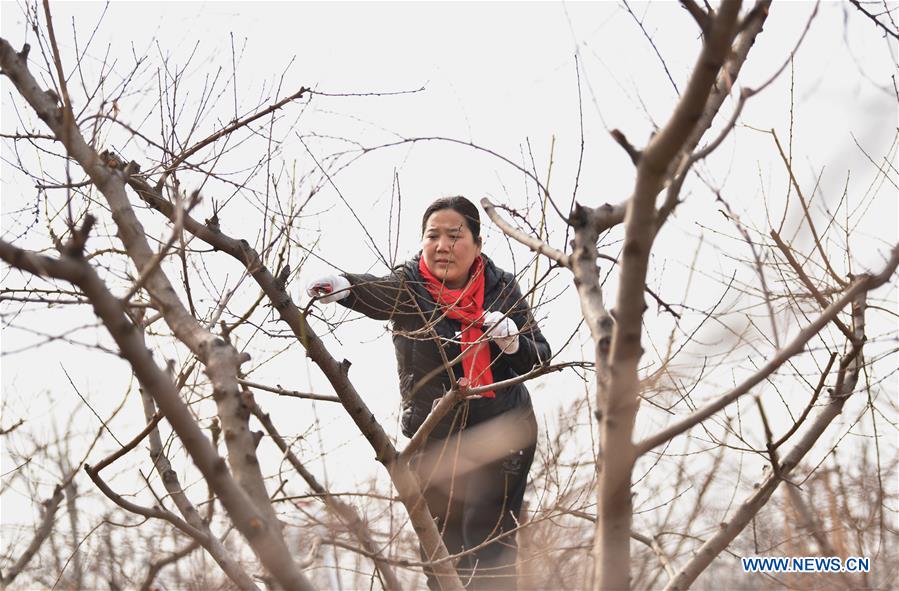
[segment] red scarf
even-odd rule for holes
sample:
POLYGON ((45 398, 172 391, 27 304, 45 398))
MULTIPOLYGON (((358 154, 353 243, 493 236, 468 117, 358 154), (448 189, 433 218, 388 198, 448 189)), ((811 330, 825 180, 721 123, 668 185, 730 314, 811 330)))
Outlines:
MULTIPOLYGON (((441 310, 447 317, 460 321, 462 326, 461 337, 463 357, 462 364, 465 377, 469 379, 469 387, 473 388, 493 384, 493 378, 490 366, 491 360, 489 345, 487 341, 477 342, 483 335, 482 327, 484 312, 484 263, 479 255, 470 268, 468 283, 461 289, 451 289, 435 276, 426 265, 424 257, 420 257, 419 270, 425 281, 425 286, 441 310)), ((482 392, 483 397, 494 398, 496 394, 492 391, 482 392)))

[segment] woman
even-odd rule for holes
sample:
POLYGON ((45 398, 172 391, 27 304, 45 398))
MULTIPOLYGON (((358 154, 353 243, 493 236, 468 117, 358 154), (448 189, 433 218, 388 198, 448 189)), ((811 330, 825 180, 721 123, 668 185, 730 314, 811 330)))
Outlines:
MULTIPOLYGON (((426 210, 422 219, 422 252, 385 277, 351 274, 324 277, 309 283, 308 294, 326 303, 334 301, 377 320, 391 321, 402 395, 402 431, 412 438, 439 399, 451 388, 450 370, 456 381, 466 378, 469 388, 484 387, 522 375, 550 358, 550 348, 537 327, 513 275, 498 268, 481 251, 480 222, 477 207, 465 197, 438 198, 426 210)), ((528 391, 522 382, 486 391, 457 405, 430 433, 430 450, 415 467, 427 501, 450 554, 476 549, 462 557, 455 568, 471 589, 515 589, 515 564, 517 549, 514 533, 502 536, 516 527, 536 443, 536 425, 528 391), (489 460, 469 460, 465 469, 456 469, 474 447, 490 447, 489 460), (477 428, 501 416, 502 428, 477 428)), ((436 581, 425 568, 430 589, 439 589, 436 581)))

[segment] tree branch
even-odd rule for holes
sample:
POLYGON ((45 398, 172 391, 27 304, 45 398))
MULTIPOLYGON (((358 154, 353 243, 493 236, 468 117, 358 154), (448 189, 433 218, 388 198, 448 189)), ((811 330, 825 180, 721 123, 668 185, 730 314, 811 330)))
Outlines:
POLYGON ((515 227, 501 217, 487 197, 481 199, 481 204, 486 214, 503 232, 506 235, 526 246, 532 251, 545 256, 556 262, 563 267, 569 267, 570 264, 568 255, 548 245, 544 242, 533 236, 515 227))
POLYGON ((175 170, 188 158, 203 148, 247 125, 279 109, 293 101, 301 98, 310 90, 302 86, 297 92, 281 100, 258 112, 236 121, 188 148, 167 165, 155 188, 157 191, 161 191, 170 173, 175 170))
MULTIPOLYGON (((808 291, 822 308, 827 308, 829 303, 816 287, 793 255, 791 249, 785 244, 776 230, 772 229, 770 233, 776 245, 808 291)), ((848 327, 836 316, 833 322, 847 338, 851 341, 853 337, 852 333, 848 327)))
POLYGON ((192 526, 170 511, 160 507, 143 507, 125 499, 110 488, 107 484, 99 475, 97 469, 85 464, 84 469, 90 478, 103 494, 126 511, 145 517, 165 520, 193 539, 203 541, 208 537, 206 533, 192 526))
POLYGON ((314 492, 322 498, 328 510, 352 532, 370 555, 382 577, 385 588, 389 591, 401 591, 401 586, 392 568, 382 557, 381 552, 372 539, 368 527, 353 507, 330 494, 306 468, 293 452, 276 428, 268 413, 264 413, 254 401, 251 407, 251 411, 257 418, 290 463, 314 492))
POLYGON ((679 0, 680 4, 687 10, 699 27, 702 33, 706 34, 710 25, 711 19, 710 15, 697 5, 694 0, 679 0))
MULTIPOLYGON (((265 546, 265 552, 260 552, 260 557, 283 587, 300 589, 309 588, 308 582, 293 562, 279 529, 278 521, 270 503, 255 453, 255 443, 248 427, 248 412, 240 401, 237 371, 247 357, 202 327, 183 305, 165 274, 158 268, 146 277, 145 287, 177 338, 186 345, 205 365, 213 387, 213 394, 226 435, 225 439, 229 452, 228 457, 236 477, 259 512, 253 518, 265 520, 267 527, 249 528, 249 521, 243 523, 242 534, 263 530, 265 534, 257 537, 265 546)), ((0 39, 0 64, 19 92, 64 145, 69 156, 78 162, 107 200, 120 237, 130 257, 139 270, 151 268, 154 254, 147 241, 145 233, 126 196, 125 183, 133 166, 109 168, 117 161, 108 157, 102 158, 86 143, 74 124, 62 117, 48 96, 41 91, 20 55, 16 53, 5 39, 0 39)), ((90 281, 93 270, 85 266, 78 279, 90 281)), ((100 287, 93 287, 108 294, 105 286, 97 277, 100 287)), ((121 323, 109 327, 114 336, 121 323)), ((160 402, 160 406, 172 422, 168 410, 160 402)), ((229 512, 236 511, 238 507, 225 505, 229 512)))
MULTIPOLYGON (((782 480, 787 478, 832 422, 841 412, 844 404, 855 388, 862 363, 858 350, 843 359, 847 363, 841 363, 838 379, 842 386, 819 413, 809 429, 785 457, 777 470, 772 470, 764 481, 739 507, 729 522, 722 524, 715 534, 705 542, 693 558, 688 561, 665 587, 665 591, 685 591, 692 583, 750 522, 757 513, 767 502, 782 480)), ((856 290, 853 295, 854 342, 864 343, 864 315, 866 290, 856 290)), ((899 247, 893 253, 899 252, 899 247)))
POLYGON ((53 495, 42 503, 43 515, 34 535, 25 550, 12 567, 7 570, 0 579, 0 583, 4 588, 13 582, 17 576, 21 573, 38 551, 43 543, 51 534, 54 523, 55 515, 64 496, 62 486, 57 485, 54 490, 53 495))
POLYGON ((238 383, 246 387, 271 392, 282 396, 314 400, 333 402, 340 402, 340 397, 311 393, 301 392, 285 389, 278 386, 273 387, 242 379, 238 379, 238 383))
POLYGON ((680 161, 675 167, 664 203, 660 206, 656 216, 655 224, 657 232, 677 205, 681 188, 692 165, 704 158, 720 145, 735 124, 747 100, 770 83, 783 68, 757 90, 744 89, 729 123, 724 126, 718 137, 702 150, 694 152, 705 133, 711 126, 725 99, 729 96, 752 47, 757 37, 762 31, 767 18, 771 0, 757 0, 753 8, 741 24, 739 34, 735 41, 720 75, 707 99, 701 116, 684 144, 680 161))
POLYGON ((65 280, 77 285, 92 302, 94 309, 115 341, 122 355, 130 364, 141 385, 149 392, 180 438, 195 464, 216 493, 235 524, 256 552, 262 562, 280 584, 287 589, 312 590, 311 586, 293 562, 278 531, 261 516, 245 492, 231 476, 225 463, 202 432, 166 372, 156 366, 151 353, 144 344, 142 337, 131 322, 121 301, 110 293, 95 271, 84 261, 67 258, 53 259, 20 249, 0 239, 0 257, 10 265, 34 274, 65 280))
POLYGON ((899 35, 896 31, 889 28, 883 23, 878 20, 876 16, 865 9, 858 0, 848 0, 860 12, 873 21, 878 28, 882 29, 884 33, 891 36, 896 39, 899 39, 899 35))
MULTIPOLYGON (((184 491, 177 475, 164 451, 159 430, 155 426, 149 431, 150 455, 155 469, 159 475, 167 492, 183 518, 192 526, 205 534, 206 538, 197 540, 215 561, 230 580, 242 591, 258 591, 258 587, 233 555, 210 529, 208 521, 203 519, 184 491)), ((158 416, 153 398, 145 389, 141 388, 141 397, 145 417, 158 416)), ((175 388, 180 391, 190 373, 185 371, 175 388)))
MULTIPOLYGON (((439 532, 422 497, 419 484, 407 465, 395 461, 398 454, 392 441, 378 422, 348 377, 346 365, 337 361, 330 353, 287 293, 285 284, 277 279, 264 264, 256 251, 244 240, 237 240, 223 233, 217 225, 213 228, 186 215, 184 219, 185 229, 210 245, 240 261, 265 293, 274 308, 306 350, 308 356, 323 372, 346 410, 375 452, 377 460, 385 466, 410 517, 411 522, 426 552, 437 560, 448 555, 439 532)), ((128 182, 143 200, 172 221, 174 214, 173 205, 164 199, 142 179, 131 177, 128 182)), ((462 591, 461 582, 453 566, 444 561, 439 563, 436 575, 446 590, 462 591)))
POLYGON ((716 413, 746 393, 768 377, 784 363, 802 350, 807 342, 829 323, 845 306, 859 296, 886 283, 899 265, 899 245, 893 248, 890 259, 881 272, 875 275, 864 275, 855 280, 842 296, 825 309, 818 317, 802 329, 793 340, 773 355, 765 365, 738 386, 707 405, 668 427, 636 444, 636 450, 638 457, 682 433, 716 413))
MULTIPOLYGON (((620 275, 610 347, 606 354, 596 331, 591 330, 597 343, 597 407, 601 414, 600 448, 604 453, 597 460, 598 484, 596 494, 598 520, 593 552, 594 559, 593 584, 600 589, 628 589, 630 585, 630 569, 621 567, 630 563, 631 556, 628 535, 631 531, 633 507, 631 495, 631 481, 634 462, 638 455, 632 439, 639 402, 639 361, 643 352, 641 345, 643 315, 646 308, 644 293, 649 258, 655 234, 655 201, 677 157, 683 152, 702 117, 720 70, 731 48, 740 9, 740 0, 724 0, 713 20, 688 83, 667 123, 648 143, 637 165, 637 176, 633 193, 628 202, 624 222, 624 241, 620 264, 620 275), (601 371, 606 363, 611 371, 601 371)), ((589 304, 582 295, 582 308, 586 314, 589 304)), ((583 262, 595 268, 595 256, 583 262)), ((585 246, 584 253, 595 247, 595 243, 585 246)), ((591 276, 590 288, 599 291, 591 276)))
POLYGON ((152 585, 158 574, 163 568, 180 560, 189 555, 200 546, 199 542, 194 540, 181 549, 160 560, 151 563, 146 575, 138 591, 152 591, 152 585))

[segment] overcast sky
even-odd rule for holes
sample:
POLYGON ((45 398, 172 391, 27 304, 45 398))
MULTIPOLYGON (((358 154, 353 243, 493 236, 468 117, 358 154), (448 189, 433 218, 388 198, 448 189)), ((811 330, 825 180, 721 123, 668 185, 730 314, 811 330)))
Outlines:
MULTIPOLYGON (((205 119, 194 140, 216 130, 222 121, 272 101, 280 84, 282 97, 304 86, 331 94, 417 92, 388 96, 315 97, 306 105, 288 106, 278 124, 285 139, 278 160, 301 171, 316 171, 315 161, 350 143, 313 136, 335 136, 372 146, 416 136, 444 136, 478 144, 506 157, 545 178, 554 145, 550 190, 555 200, 566 208, 576 184, 582 124, 586 149, 578 185, 578 200, 591 205, 624 200, 633 184, 633 166, 608 133, 618 127, 639 147, 666 121, 694 63, 699 43, 695 24, 676 3, 631 4, 664 60, 673 82, 634 18, 619 3, 146 3, 118 2, 110 4, 64 3, 53 5, 61 52, 71 64, 73 25, 82 46, 106 11, 83 66, 91 74, 108 50, 123 75, 140 55, 181 65, 194 53, 179 92, 188 107, 219 67, 226 78, 236 69, 237 88, 224 86, 216 116, 205 119)), ((725 195, 739 216, 764 224, 763 198, 779 204, 788 185, 769 130, 789 139, 791 87, 794 113, 792 148, 800 181, 810 189, 821 170, 820 199, 836 204, 851 169, 850 194, 862 197, 876 173, 853 139, 877 161, 895 150, 896 100, 889 77, 893 72, 886 40, 858 15, 845 19, 846 5, 825 3, 790 69, 745 108, 740 126, 700 172, 725 195)), ((482 195, 520 209, 536 203, 534 186, 514 167, 489 154, 446 142, 428 142, 377 151, 337 174, 310 205, 316 215, 302 221, 323 260, 311 258, 291 286, 295 297, 309 278, 338 269, 383 272, 346 200, 380 249, 388 251, 388 216, 395 173, 399 177, 403 201, 398 259, 404 259, 417 251, 419 214, 432 198, 459 193, 478 201, 482 195)), ((59 367, 63 362, 82 394, 101 410, 109 411, 129 387, 130 374, 120 359, 88 349, 53 343, 3 357, 3 396, 17 411, 6 410, 3 425, 23 415, 47 425, 78 409, 86 431, 96 427, 59 367)), ((346 325, 326 341, 336 357, 352 360, 351 375, 377 416, 394 432, 399 401, 391 343, 380 322, 361 320, 346 325)), ((662 234, 658 248, 666 254, 650 281, 674 301, 682 299, 686 269, 701 238, 712 243, 720 215, 703 183, 693 182, 675 221, 662 234)), ((776 3, 736 86, 758 86, 777 70, 796 43, 814 7, 810 2, 776 3)), ((363 480, 376 470, 372 455, 340 407, 319 403, 317 410, 332 477, 338 464, 356 469, 350 480, 363 480)), ((896 242, 896 200, 877 199, 859 230, 859 261, 873 267, 881 262, 885 243, 896 242)), ((253 375, 256 381, 327 393, 328 385, 295 345, 253 375)), ((577 325, 578 303, 566 277, 560 274, 546 296, 562 294, 537 312, 556 350, 577 325)), ((3 237, 18 237, 23 222, 6 214, 34 202, 32 183, 7 165, 10 145, 3 141, 3 237)), ((584 393, 575 377, 554 375, 531 386, 538 412, 550 425, 557 408, 584 393)), ((261 222, 258 208, 237 202, 221 221, 226 231, 254 242, 261 222)), ((485 222, 486 251, 506 268, 518 268, 530 259, 525 248, 508 244, 485 222)), ((302 433, 312 421, 308 402, 275 402, 272 395, 261 400, 279 411, 285 432, 302 433)), ((2 2, 2 35, 16 47, 35 40, 20 14, 21 3, 2 2)), ((157 97, 142 91, 118 101, 122 119, 154 132, 159 128, 142 120, 157 97)), ((41 330, 54 334, 73 323, 92 322, 89 311, 34 316, 41 330)), ((704 271, 727 276, 734 263, 715 246, 702 251, 704 271)), ((20 329, 4 327, 3 351, 17 350, 41 339, 20 329)), ((3 78, 3 133, 22 131, 3 78)), ((115 424, 127 437, 142 420, 135 399, 115 424)), ((288 343, 256 337, 254 361, 262 361, 288 343)), ((230 261, 213 270, 222 281, 235 281, 241 271, 230 261)), ((721 291, 699 289, 690 294, 697 308, 715 300, 721 291)), ((40 227, 23 238, 32 249, 48 246, 40 227)), ((561 248, 562 224, 550 214, 551 239, 561 248)), ((227 156, 233 169, 237 159, 258 160, 261 154, 237 151, 227 156)), ((139 161, 141 145, 134 142, 116 148, 139 161)), ((581 357, 582 333, 561 358, 581 357)), ((153 89, 155 77, 145 70, 136 87, 153 89)), ((208 195, 195 217, 209 216, 213 195, 208 195)), ((42 68, 37 47, 31 53, 32 68, 42 68)), ((89 345, 100 338, 87 332, 78 337, 89 345)), ((663 330, 667 335, 668 321, 653 312, 663 330)), ((252 301, 257 291, 248 285, 244 299, 252 301)), ((722 112, 728 117, 734 102, 727 102, 722 112)), ((318 453, 318 441, 306 446, 318 453)))

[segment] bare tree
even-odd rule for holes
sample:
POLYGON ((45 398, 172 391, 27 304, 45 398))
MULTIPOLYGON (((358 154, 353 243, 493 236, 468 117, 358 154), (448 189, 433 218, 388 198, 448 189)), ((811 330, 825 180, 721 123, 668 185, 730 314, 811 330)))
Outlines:
MULTIPOLYGON (((769 231, 774 244, 761 244, 748 234, 719 193, 726 217, 732 218, 751 249, 772 326, 774 349, 764 364, 735 387, 644 438, 635 442, 634 425, 650 379, 641 375, 646 287, 653 242, 681 200, 681 190, 694 165, 708 156, 733 129, 746 101, 769 85, 742 89, 729 120, 704 147, 698 146, 722 106, 768 16, 770 2, 761 1, 741 16, 739 2, 724 1, 716 10, 701 8, 691 2, 683 2, 700 26, 704 41, 690 78, 666 124, 659 129, 643 149, 636 149, 618 129, 611 133, 637 166, 632 195, 620 204, 591 207, 576 203, 567 221, 574 231, 573 251, 568 254, 505 222, 488 199, 481 201, 491 218, 511 237, 571 271, 596 350, 596 410, 600 439, 598 443, 593 589, 628 589, 632 583, 632 552, 633 522, 633 479, 638 459, 708 420, 773 376, 780 367, 805 353, 807 344, 830 323, 837 325, 847 340, 827 402, 809 419, 818 394, 785 435, 775 441, 759 401, 770 465, 770 473, 738 510, 676 573, 670 571, 666 589, 686 589, 753 519, 782 481, 790 482, 791 475, 856 390, 864 356, 866 295, 889 282, 899 263, 899 243, 893 246, 882 269, 845 280, 833 268, 792 170, 790 175, 823 266, 834 285, 824 290, 806 277, 801 264, 796 262, 797 253, 779 237, 784 225, 769 231), (779 343, 772 295, 765 283, 766 271, 757 249, 777 246, 808 294, 790 293, 790 298, 813 297, 820 309, 790 341, 779 343), (599 236, 619 224, 623 226, 621 255, 617 260, 618 286, 613 310, 606 306, 597 265, 599 236), (806 430, 785 455, 777 450, 802 427, 806 430), (845 307, 851 306, 849 325, 839 319, 845 307)), ((651 541, 644 538, 666 566, 668 561, 651 541)))
MULTIPOLYGON (((724 554, 743 556, 773 553, 874 556, 881 573, 818 576, 814 585, 886 587, 895 573, 885 566, 897 544, 888 513, 896 503, 894 449, 883 442, 883 431, 895 434, 895 406, 883 381, 894 375, 895 334, 884 294, 899 264, 899 244, 854 238, 871 204, 886 199, 884 185, 896 186, 895 142, 882 156, 868 156, 871 190, 826 200, 772 124, 744 118, 749 105, 788 75, 818 10, 813 8, 790 53, 752 71, 751 87, 741 82, 772 11, 771 2, 679 3, 696 27, 681 34, 699 41, 686 76, 670 66, 643 9, 626 4, 620 9, 659 61, 676 98, 642 148, 616 128, 609 134, 635 168, 632 188, 623 200, 578 195, 581 170, 588 172, 581 105, 581 150, 569 203, 552 184, 554 139, 543 182, 529 141, 520 161, 467 139, 403 135, 375 145, 296 128, 304 111, 341 94, 321 91, 312 80, 286 91, 283 75, 248 108, 238 101, 238 50, 232 42, 231 73, 211 73, 198 96, 184 96, 197 62, 139 56, 123 71, 115 59, 98 60, 89 40, 67 38, 46 1, 23 8, 36 51, 0 40, 0 64, 18 118, 2 136, 12 148, 4 164, 37 187, 33 207, 18 212, 21 232, 3 232, 5 324, 32 328, 41 348, 58 343, 124 359, 134 383, 109 412, 98 411, 78 392, 100 427, 86 453, 59 453, 54 485, 28 483, 41 510, 32 533, 3 551, 3 585, 152 589, 160 580, 179 588, 416 588, 424 568, 447 590, 465 588, 453 565, 466 553, 450 555, 426 504, 414 463, 432 452, 431 432, 459 403, 482 392, 456 380, 452 369, 461 360, 444 357, 441 368, 453 385, 404 447, 371 409, 370 376, 350 376, 351 360, 338 358, 333 339, 346 338, 353 319, 291 298, 291 286, 310 257, 323 257, 301 220, 317 216, 321 193, 332 191, 357 222, 360 239, 385 269, 396 263, 403 205, 398 172, 392 179, 387 252, 376 241, 336 183, 337 175, 393 148, 448 145, 510 169, 525 182, 527 197, 504 204, 485 197, 482 206, 513 252, 532 252, 516 273, 531 280, 524 298, 545 322, 555 298, 573 283, 587 337, 576 322, 556 357, 513 379, 521 382, 562 371, 580 395, 545 432, 532 473, 533 496, 516 529, 521 586, 530 588, 685 589, 711 579, 747 585, 715 561, 724 554), (339 491, 314 464, 341 443, 317 422, 314 433, 298 433, 272 396, 292 401, 291 413, 313 415, 320 404, 342 406, 380 468, 368 489, 339 491), (732 274, 704 269, 694 252, 683 296, 663 287, 667 263, 687 259, 682 214, 701 194, 716 219, 712 229, 735 268, 732 274), (718 158, 723 147, 747 134, 762 138, 786 185, 752 200, 725 181, 733 164, 718 158), (252 374, 288 351, 301 350, 328 384, 328 391, 297 391, 288 378, 272 385, 252 374), (30 324, 30 313, 61 310, 83 323, 59 335, 30 324), (849 436, 870 439, 852 469, 838 462, 849 436), (299 173, 282 146, 297 139, 310 168, 299 173), (708 306, 689 290, 721 291, 708 306), (832 427, 847 412, 854 419, 837 438, 832 427), (152 103, 123 112, 126 95, 152 103), (133 405, 140 425, 115 418, 133 405), (325 157, 312 148, 337 144, 325 157), (35 556, 54 567, 38 572, 35 556)), ((892 35, 891 12, 852 1, 852 18, 868 21, 877 34, 892 35)), ((772 575, 750 585, 800 586, 808 580, 772 575)), ((4 416, 3 436, 19 436, 28 423, 4 416)), ((439 339, 427 319, 411 339, 439 339)), ((483 438, 481 462, 504 435, 483 438)))

